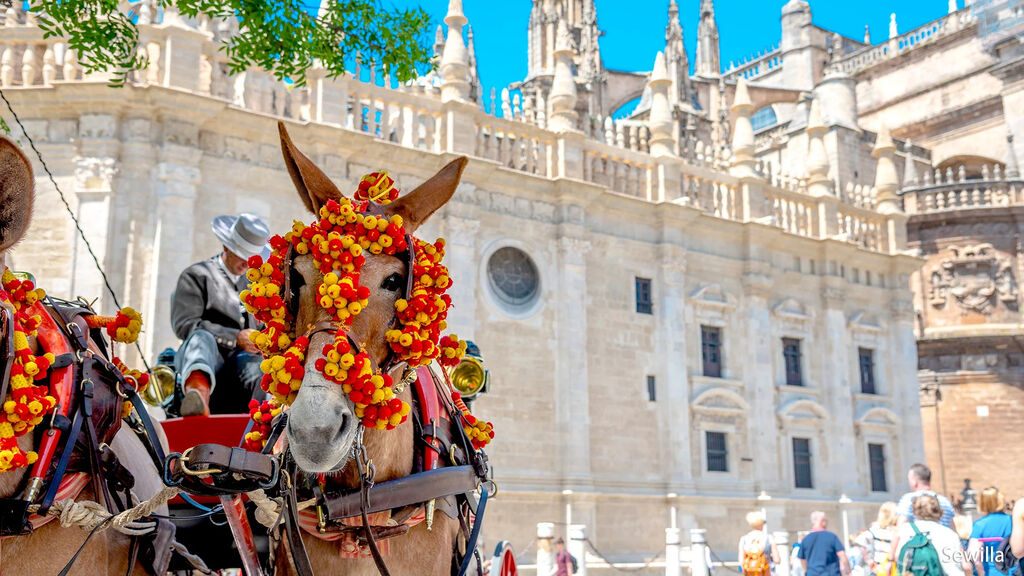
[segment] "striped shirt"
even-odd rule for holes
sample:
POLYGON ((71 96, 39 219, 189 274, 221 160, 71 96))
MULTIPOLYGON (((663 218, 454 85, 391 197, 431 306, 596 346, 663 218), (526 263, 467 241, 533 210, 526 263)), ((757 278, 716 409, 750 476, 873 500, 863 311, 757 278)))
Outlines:
POLYGON ((926 494, 936 497, 939 503, 942 513, 939 523, 948 528, 952 528, 952 523, 955 513, 953 506, 949 499, 931 490, 921 490, 904 494, 900 499, 897 505, 898 514, 910 521, 914 521, 913 508, 913 502, 919 496, 926 494))

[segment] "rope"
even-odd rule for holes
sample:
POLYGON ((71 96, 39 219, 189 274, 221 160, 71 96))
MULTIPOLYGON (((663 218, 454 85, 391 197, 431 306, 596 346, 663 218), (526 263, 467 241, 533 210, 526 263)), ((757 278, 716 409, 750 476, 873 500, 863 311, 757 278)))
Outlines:
MULTIPOLYGON (((58 185, 50 169, 43 158, 34 141, 27 131, 21 120, 15 112, 2 89, 0 89, 0 96, 6 105, 16 123, 21 129, 47 175, 74 224, 77 231, 102 278, 108 292, 111 296, 114 304, 118 309, 122 308, 118 298, 111 284, 83 230, 78 219, 75 215, 63 192, 58 185)), ((138 340, 134 343, 147 373, 151 372, 151 368, 148 363, 138 340)))
MULTIPOLYGON (((647 569, 656 561, 662 557, 663 552, 659 552, 645 562, 643 566, 637 567, 626 567, 618 566, 604 556, 589 539, 583 540, 595 555, 612 569, 617 571, 630 573, 643 571, 647 569)), ((585 559, 577 559, 581 562, 585 562, 585 559)))
POLYGON ((211 574, 213 573, 199 556, 192 553, 182 544, 175 540, 172 543, 172 550, 177 553, 188 562, 196 569, 205 574, 211 574))
MULTIPOLYGON (((278 499, 273 499, 267 496, 262 489, 245 493, 249 498, 257 507, 255 514, 256 520, 262 525, 268 528, 272 528, 276 525, 281 513, 281 503, 278 499)), ((316 499, 312 498, 298 503, 297 510, 301 511, 316 505, 316 499)))
MULTIPOLYGON (((181 491, 176 487, 165 487, 154 497, 116 515, 109 513, 105 507, 94 501, 78 501, 67 499, 54 502, 46 515, 59 517, 60 522, 63 527, 77 526, 85 530, 103 530, 111 528, 127 536, 142 536, 156 529, 156 522, 138 522, 142 518, 148 516, 164 505, 181 491)), ((28 508, 29 513, 36 513, 39 509, 39 505, 33 505, 28 508)))

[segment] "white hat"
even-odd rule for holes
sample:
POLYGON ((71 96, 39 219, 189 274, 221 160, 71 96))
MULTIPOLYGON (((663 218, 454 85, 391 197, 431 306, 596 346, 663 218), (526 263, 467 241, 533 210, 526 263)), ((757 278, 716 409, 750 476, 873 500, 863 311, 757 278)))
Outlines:
POLYGON ((237 256, 246 259, 258 254, 266 253, 266 244, 270 235, 269 228, 266 222, 258 216, 248 213, 243 213, 237 216, 231 215, 220 215, 214 218, 211 224, 212 231, 225 247, 237 256))

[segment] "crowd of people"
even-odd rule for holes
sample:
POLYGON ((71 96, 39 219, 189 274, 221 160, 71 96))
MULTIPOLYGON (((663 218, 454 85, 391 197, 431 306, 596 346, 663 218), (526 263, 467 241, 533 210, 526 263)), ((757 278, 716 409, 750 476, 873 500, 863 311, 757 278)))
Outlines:
POLYGON ((851 536, 846 543, 828 529, 828 518, 823 511, 814 511, 810 516, 811 529, 794 544, 790 564, 791 574, 781 575, 775 568, 780 565, 779 551, 765 529, 765 518, 762 512, 752 512, 746 516, 751 529, 739 541, 739 563, 745 576, 894 576, 1024 576, 1024 497, 1011 506, 1003 493, 993 486, 983 490, 978 501, 978 519, 957 513, 951 501, 931 488, 931 472, 924 464, 915 464, 909 469, 907 478, 911 491, 903 495, 898 502, 885 502, 879 508, 876 520, 867 528, 851 536))

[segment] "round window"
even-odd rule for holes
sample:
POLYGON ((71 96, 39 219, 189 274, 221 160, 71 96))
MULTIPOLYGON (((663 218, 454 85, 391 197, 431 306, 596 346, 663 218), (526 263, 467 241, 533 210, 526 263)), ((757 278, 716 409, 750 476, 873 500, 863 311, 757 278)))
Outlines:
POLYGON ((535 264, 525 252, 513 247, 503 247, 494 252, 488 260, 487 271, 490 286, 497 297, 501 302, 516 308, 524 307, 532 303, 536 298, 539 291, 539 275, 535 264))

